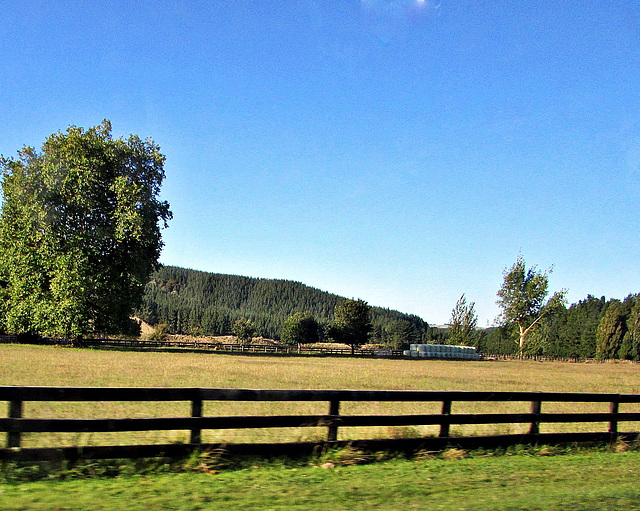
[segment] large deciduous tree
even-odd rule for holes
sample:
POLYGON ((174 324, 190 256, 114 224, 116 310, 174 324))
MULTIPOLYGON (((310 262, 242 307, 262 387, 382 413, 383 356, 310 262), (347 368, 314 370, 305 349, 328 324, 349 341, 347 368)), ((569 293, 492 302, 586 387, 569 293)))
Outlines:
POLYGON ((543 318, 558 311, 564 307, 566 300, 566 290, 557 291, 545 302, 548 292, 548 282, 552 267, 545 271, 540 271, 535 266, 527 269, 523 258, 520 254, 513 266, 505 271, 503 284, 497 294, 500 299, 496 302, 502 309, 501 320, 503 324, 516 323, 519 332, 518 341, 520 354, 524 352, 527 336, 543 318))
POLYGON ((451 345, 477 346, 479 336, 477 328, 477 315, 475 311, 475 302, 467 303, 464 293, 457 302, 452 312, 448 330, 449 335, 448 340, 451 345))
POLYGON ((285 320, 282 330, 281 337, 284 344, 300 344, 317 342, 319 337, 318 330, 318 321, 309 313, 301 312, 297 312, 285 320))
POLYGON ((239 343, 243 345, 250 343, 252 339, 256 334, 256 329, 254 324, 252 320, 247 318, 238 318, 234 323, 232 328, 232 332, 237 338, 239 343))
POLYGON ((282 328, 282 333, 281 338, 283 343, 288 344, 305 344, 318 342, 318 321, 312 315, 307 312, 297 312, 286 319, 282 328))
POLYGON ((16 159, 1 159, 3 201, 0 222, 0 300, 4 304, 0 312, 1 328, 14 333, 33 333, 79 339, 98 334, 130 333, 133 325, 130 317, 134 309, 140 305, 146 283, 152 271, 159 266, 158 260, 162 246, 161 231, 171 217, 168 203, 158 198, 164 175, 164 158, 155 142, 131 135, 126 139, 112 139, 110 122, 105 122, 87 130, 73 126, 48 138, 40 151, 30 147, 23 148, 16 159))
POLYGON ((351 346, 352 354, 355 352, 355 348, 367 343, 369 334, 373 328, 371 321, 371 308, 366 301, 360 300, 351 300, 347 299, 342 301, 336 305, 334 313, 334 320, 329 326, 327 333, 328 337, 337 342, 346 344, 351 346))

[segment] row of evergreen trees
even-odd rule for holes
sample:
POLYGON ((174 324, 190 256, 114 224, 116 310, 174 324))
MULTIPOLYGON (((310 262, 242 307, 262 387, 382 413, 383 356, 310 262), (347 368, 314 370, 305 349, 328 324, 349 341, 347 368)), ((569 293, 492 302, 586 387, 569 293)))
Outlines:
MULTIPOLYGON (((137 315, 151 325, 165 324, 169 333, 199 335, 227 335, 232 333, 233 325, 238 319, 245 318, 251 320, 258 335, 269 338, 280 339, 285 320, 297 312, 308 312, 318 321, 321 338, 334 317, 335 306, 345 298, 292 281, 254 278, 211 273, 169 266, 165 266, 155 272, 146 287, 143 304, 137 315)), ((404 343, 428 342, 442 334, 431 327, 419 317, 384 308, 371 307, 371 320, 373 327, 370 340, 374 343, 400 346, 404 343)))
MULTIPOLYGON (((530 336, 525 350, 526 354, 568 358, 588 358, 640 360, 640 295, 629 295, 625 300, 598 298, 591 295, 567 308, 563 308, 557 313, 544 319, 530 336)), ((512 324, 485 330, 478 340, 479 352, 496 354, 515 354, 518 350, 517 335, 512 324)))
MULTIPOLYGON (((318 323, 321 341, 334 317, 335 306, 345 298, 292 281, 264 279, 210 273, 168 266, 156 271, 146 288, 143 305, 139 312, 140 318, 153 325, 164 324, 170 333, 199 335, 227 335, 232 333, 234 323, 239 319, 251 319, 258 336, 281 339, 285 321, 297 312, 310 313, 318 323)), ((625 300, 598 298, 590 296, 542 320, 536 329, 529 335, 524 354, 568 358, 614 358, 640 360, 640 295, 629 295, 625 300)), ((371 343, 382 344, 395 348, 402 348, 411 343, 451 344, 448 329, 439 329, 431 327, 419 317, 379 307, 371 307, 371 321, 373 328, 369 339, 371 343)), ((480 353, 490 354, 516 354, 519 349, 515 324, 478 330, 472 341, 480 353)))

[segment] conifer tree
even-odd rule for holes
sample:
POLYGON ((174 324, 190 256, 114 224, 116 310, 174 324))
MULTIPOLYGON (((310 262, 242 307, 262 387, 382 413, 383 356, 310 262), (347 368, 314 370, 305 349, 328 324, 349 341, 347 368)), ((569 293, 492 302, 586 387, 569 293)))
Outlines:
POLYGON ((640 296, 636 296, 626 323, 627 330, 625 334, 624 341, 628 347, 628 351, 626 358, 637 361, 640 360, 640 296))
POLYGON ((596 341, 596 357, 599 359, 610 359, 617 358, 620 349, 626 332, 626 324, 624 310, 622 303, 618 300, 611 300, 598 326, 596 341))

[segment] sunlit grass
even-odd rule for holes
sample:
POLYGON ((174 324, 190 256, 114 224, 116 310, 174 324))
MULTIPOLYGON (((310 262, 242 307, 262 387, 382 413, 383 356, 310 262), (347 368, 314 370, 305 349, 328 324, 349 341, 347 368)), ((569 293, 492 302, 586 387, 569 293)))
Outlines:
MULTIPOLYGON (((0 385, 22 385, 124 387, 192 387, 215 388, 406 390, 523 391, 622 393, 640 393, 640 366, 633 364, 584 364, 523 361, 465 362, 450 361, 370 359, 333 357, 250 356, 203 353, 129 352, 72 349, 40 346, 0 345, 0 385)), ((25 417, 94 418, 189 416, 189 402, 107 402, 103 403, 31 402, 25 404, 25 417)), ((24 435, 23 446, 56 445, 90 445, 188 441, 188 431, 164 432, 145 432, 24 435)), ((328 403, 261 402, 257 403, 204 402, 204 415, 271 415, 324 414, 328 412, 328 403)), ((324 428, 294 428, 286 430, 265 429, 203 432, 204 442, 283 441, 316 440, 325 436, 324 428)), ((340 406, 342 414, 427 414, 440 412, 441 403, 345 403, 340 406)), ((408 428, 341 428, 341 439, 436 435, 437 426, 417 426, 408 428)), ((459 403, 453 403, 453 413, 510 413, 530 411, 530 403, 459 403)), ((488 425, 451 426, 451 434, 525 433, 529 425, 488 425)), ((582 404, 544 403, 542 412, 563 411, 586 412, 608 410, 608 403, 582 404)), ((606 431, 607 424, 543 424, 541 431, 606 431)), ((622 423, 620 429, 626 431, 640 429, 640 424, 622 423)), ((620 411, 640 411, 639 405, 621 405, 620 411)), ((6 417, 7 407, 0 414, 6 417)))
POLYGON ((260 464, 238 470, 223 470, 217 473, 158 473, 60 480, 22 481, 0 486, 0 508, 10 510, 91 509, 126 510, 173 509, 196 510, 214 509, 253 510, 259 509, 326 510, 366 510, 431 509, 487 511, 524 509, 531 510, 569 509, 625 510, 640 509, 640 493, 637 478, 640 452, 589 452, 559 455, 487 456, 426 458, 410 460, 396 459, 366 465, 322 467, 322 460, 305 465, 260 464))

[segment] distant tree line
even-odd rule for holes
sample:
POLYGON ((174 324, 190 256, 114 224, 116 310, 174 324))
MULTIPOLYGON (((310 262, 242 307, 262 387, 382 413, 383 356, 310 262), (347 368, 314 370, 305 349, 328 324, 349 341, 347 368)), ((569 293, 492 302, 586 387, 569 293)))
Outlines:
MULTIPOLYGON (((567 358, 588 358, 640 360, 640 295, 632 294, 623 300, 599 298, 590 295, 567 308, 563 307, 552 316, 543 319, 537 327, 530 335, 530 341, 524 352, 525 354, 567 358)), ((518 338, 517 324, 508 324, 482 331, 478 344, 479 351, 486 353, 501 354, 517 354, 519 345, 514 341, 518 338)))
POLYGON ((566 308, 566 290, 557 291, 548 298, 548 279, 553 267, 541 272, 536 266, 527 268, 523 256, 519 255, 515 263, 504 271, 504 281, 497 293, 498 303, 502 310, 497 327, 474 331, 475 319, 474 303, 468 305, 463 294, 452 312, 451 325, 445 334, 447 341, 453 344, 475 345, 482 354, 511 354, 538 355, 561 358, 587 358, 640 360, 640 295, 630 295, 624 300, 599 298, 589 295, 584 299, 566 308))
MULTIPOLYGON (((336 307, 346 299, 293 281, 255 278, 211 273, 170 266, 165 266, 155 272, 146 287, 142 305, 137 314, 142 319, 153 326, 164 325, 169 333, 195 335, 229 335, 234 333, 234 326, 239 319, 250 320, 256 335, 279 340, 287 333, 283 328, 290 317, 298 313, 310 316, 318 325, 318 340, 329 340, 328 330, 335 318, 336 307)), ((378 307, 370 307, 371 328, 367 337, 368 342, 399 348, 408 343, 434 342, 442 338, 443 334, 438 329, 432 328, 418 316, 378 307)))
MULTIPOLYGON (((287 343, 322 341, 341 341, 353 345, 364 343, 378 344, 401 350, 411 343, 464 344, 476 346, 481 353, 538 355, 566 358, 606 358, 640 360, 640 294, 629 295, 625 300, 599 298, 589 295, 583 300, 568 306, 553 301, 553 314, 542 315, 527 335, 527 342, 521 346, 521 329, 517 322, 505 320, 501 325, 489 328, 476 328, 474 302, 468 303, 464 294, 452 312, 451 328, 432 328, 419 317, 383 308, 367 306, 368 321, 357 319, 359 307, 356 302, 293 281, 264 279, 218 274, 167 266, 156 271, 147 285, 139 317, 154 326, 162 325, 162 332, 196 335, 236 335, 241 332, 246 343, 249 334, 271 338, 287 343), (362 325, 367 322, 365 339, 350 334, 344 318, 336 317, 336 312, 346 308, 362 325)), ((525 271, 519 260, 509 271, 525 272, 518 285, 527 285, 536 269, 525 271)))

